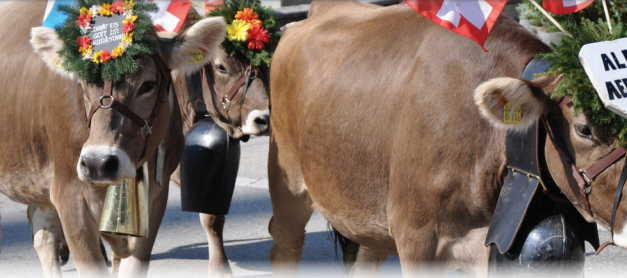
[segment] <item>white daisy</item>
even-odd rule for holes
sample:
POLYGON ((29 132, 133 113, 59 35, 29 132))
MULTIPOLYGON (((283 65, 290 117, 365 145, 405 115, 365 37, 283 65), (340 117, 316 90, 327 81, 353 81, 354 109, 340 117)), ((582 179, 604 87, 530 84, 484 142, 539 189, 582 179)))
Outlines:
POLYGON ((89 23, 86 24, 88 25, 84 26, 86 27, 80 26, 79 25, 81 33, 82 35, 86 35, 90 33, 91 27, 89 23))
POLYGON ((96 5, 94 5, 89 9, 92 13, 92 18, 96 18, 99 14, 100 8, 100 6, 96 5))

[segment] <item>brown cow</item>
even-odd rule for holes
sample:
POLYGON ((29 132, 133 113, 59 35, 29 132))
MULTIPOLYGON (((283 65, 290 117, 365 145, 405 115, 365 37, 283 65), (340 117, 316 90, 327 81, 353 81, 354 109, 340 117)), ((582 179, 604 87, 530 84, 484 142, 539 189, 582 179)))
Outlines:
MULTIPOLYGON (((145 161, 149 161, 150 174, 154 175, 155 149, 160 140, 165 141, 166 156, 164 185, 160 187, 151 178, 150 191, 151 204, 149 236, 145 239, 109 236, 105 236, 115 253, 125 258, 122 262, 122 274, 133 276, 145 275, 156 234, 165 209, 169 176, 176 168, 182 148, 181 117, 175 97, 165 98, 153 120, 152 134, 146 143, 133 123, 117 112, 101 110, 94 114, 89 131, 85 119, 89 107, 102 93, 102 85, 82 82, 82 90, 77 89, 79 83, 77 77, 54 65, 61 43, 52 29, 32 28, 41 24, 46 2, 2 2, 0 6, 0 14, 11 27, 1 32, 4 39, 0 42, 0 57, 1 65, 0 78, 3 100, 0 104, 0 131, 7 135, 0 143, 0 191, 15 201, 56 210, 63 225, 63 230, 79 274, 88 277, 109 276, 100 248, 98 227, 106 185, 134 177, 136 171, 145 161), (28 39, 32 33, 31 42, 36 54, 32 50, 28 39), (145 156, 139 158, 146 144, 145 156)), ((186 62, 189 52, 198 48, 202 50, 206 60, 210 59, 224 37, 225 25, 223 18, 202 20, 186 32, 174 38, 160 39, 159 57, 169 69, 194 70, 186 62)), ((113 87, 113 96, 141 117, 148 117, 157 100, 159 81, 170 74, 162 75, 151 57, 140 57, 140 70, 113 87), (141 88, 142 96, 136 95, 141 88)), ((45 239, 52 240, 45 246, 54 246, 60 235, 51 233, 55 230, 45 230, 45 239)), ((46 276, 59 275, 58 268, 46 276)))
MULTIPOLYGON (((519 80, 524 68, 536 53, 551 50, 510 18, 501 15, 485 45, 489 52, 485 52, 474 42, 438 26, 405 5, 399 5, 382 8, 355 2, 335 2, 321 1, 311 5, 309 18, 290 27, 283 36, 274 57, 271 75, 271 136, 268 171, 274 217, 268 227, 275 241, 271 251, 272 269, 278 274, 292 277, 296 273, 305 237, 305 226, 315 208, 342 234, 361 245, 360 256, 380 266, 388 254, 399 254, 404 276, 431 271, 440 272, 460 269, 483 276, 487 275, 488 249, 483 244, 506 172, 505 139, 506 129, 502 128, 503 98, 522 106, 523 122, 510 128, 524 129, 543 114, 559 129, 570 156, 575 158, 578 167, 585 169, 614 149, 616 139, 582 113, 575 116, 572 105, 566 105, 563 110, 549 96, 561 79, 555 76, 529 82, 519 80)), ((546 158, 549 170, 562 191, 588 221, 608 227, 614 194, 624 162, 615 163, 599 175, 589 196, 592 215, 587 213, 576 182, 565 163, 561 161, 552 143, 546 142, 546 158)), ((614 238, 617 245, 627 248, 627 201, 624 193, 617 213, 614 238)))

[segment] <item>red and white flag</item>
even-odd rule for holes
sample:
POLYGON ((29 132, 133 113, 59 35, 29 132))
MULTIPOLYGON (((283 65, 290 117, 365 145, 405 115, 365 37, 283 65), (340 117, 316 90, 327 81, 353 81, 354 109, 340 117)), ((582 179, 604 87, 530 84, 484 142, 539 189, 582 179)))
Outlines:
POLYGON ((485 50, 484 45, 491 30, 497 20, 507 1, 503 0, 432 0, 425 1, 423 0, 404 0, 404 3, 422 15, 439 25, 459 34, 467 37, 475 41, 485 50))
POLYGON ((551 12, 555 14, 567 14, 576 12, 580 11, 584 9, 594 2, 594 0, 544 0, 543 5, 546 10, 551 12))
POLYGON ((154 3, 159 7, 159 11, 155 13, 150 15, 153 23, 158 30, 161 31, 178 32, 181 28, 185 21, 192 4, 191 1, 165 0, 148 0, 154 3))
POLYGON ((208 13, 209 12, 213 11, 225 2, 222 0, 205 0, 205 9, 208 13))

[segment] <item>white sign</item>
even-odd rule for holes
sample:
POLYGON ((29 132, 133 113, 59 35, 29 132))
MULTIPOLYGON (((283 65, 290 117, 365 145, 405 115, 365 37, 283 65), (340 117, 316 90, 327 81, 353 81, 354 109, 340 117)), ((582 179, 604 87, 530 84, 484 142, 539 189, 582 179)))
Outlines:
POLYGON ((594 43, 584 45, 580 51, 579 58, 592 84, 596 90, 601 100, 607 109, 627 119, 627 38, 617 40, 594 43))

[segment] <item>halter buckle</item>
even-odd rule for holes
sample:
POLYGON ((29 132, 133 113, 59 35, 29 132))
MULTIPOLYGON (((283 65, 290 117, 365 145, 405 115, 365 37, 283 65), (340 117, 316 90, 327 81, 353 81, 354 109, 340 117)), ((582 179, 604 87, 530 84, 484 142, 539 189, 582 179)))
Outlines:
POLYGON ((106 109, 111 108, 112 105, 115 101, 114 97, 111 95, 104 95, 99 98, 100 108, 104 108, 106 109), (104 105, 103 102, 104 99, 111 99, 111 101, 108 105, 104 105))
POLYGON ((146 119, 145 121, 144 119, 145 124, 140 130, 142 136, 144 140, 150 135, 152 134, 152 128, 146 119))
POLYGON ((222 103, 222 107, 223 105, 224 110, 228 111, 229 110, 231 106, 231 102, 228 98, 228 95, 225 95, 223 98, 222 103))
POLYGON ((587 177, 586 172, 585 170, 581 170, 580 168, 579 172, 581 176, 582 176, 586 183, 585 187, 585 191, 588 195, 591 191, 591 188, 593 184, 593 181, 587 177))

